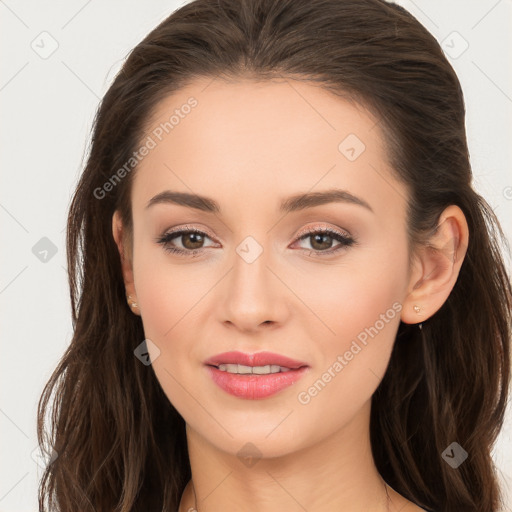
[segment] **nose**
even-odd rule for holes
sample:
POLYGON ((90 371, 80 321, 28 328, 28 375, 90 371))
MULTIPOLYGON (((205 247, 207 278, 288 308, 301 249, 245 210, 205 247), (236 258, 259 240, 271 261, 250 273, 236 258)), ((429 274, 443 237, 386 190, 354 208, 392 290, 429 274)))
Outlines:
POLYGON ((269 267, 267 254, 264 250, 254 261, 248 262, 242 257, 236 254, 233 261, 233 266, 225 279, 221 295, 220 310, 221 319, 226 325, 244 332, 252 332, 282 325, 286 320, 289 314, 288 306, 289 300, 286 287, 278 277, 275 271, 269 267))

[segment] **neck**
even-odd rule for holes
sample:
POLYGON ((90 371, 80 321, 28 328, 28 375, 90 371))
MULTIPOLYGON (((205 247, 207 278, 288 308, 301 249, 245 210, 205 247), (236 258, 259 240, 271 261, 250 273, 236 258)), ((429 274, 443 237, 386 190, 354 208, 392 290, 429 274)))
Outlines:
POLYGON ((370 510, 377 512, 386 512, 396 495, 392 489, 388 488, 375 467, 372 455, 368 429, 370 404, 348 425, 317 443, 283 455, 249 459, 240 455, 244 450, 235 450, 234 454, 214 446, 204 437, 187 424, 187 440, 193 480, 185 488, 178 512, 212 512, 218 510, 243 510, 249 512, 275 512, 285 510, 307 510, 311 512, 332 512, 336 511, 359 512, 370 510))

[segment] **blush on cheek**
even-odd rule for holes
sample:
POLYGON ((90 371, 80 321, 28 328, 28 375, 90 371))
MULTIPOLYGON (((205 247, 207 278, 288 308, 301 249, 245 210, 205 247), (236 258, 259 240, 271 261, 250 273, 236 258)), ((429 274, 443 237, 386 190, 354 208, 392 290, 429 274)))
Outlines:
POLYGON ((135 285, 138 300, 145 325, 160 336, 168 332, 180 319, 185 317, 187 313, 199 300, 202 294, 201 289, 195 286, 191 280, 187 278, 187 273, 179 270, 171 272, 169 268, 161 268, 161 266, 149 264, 138 268, 135 274, 135 285))
POLYGON ((389 293, 385 293, 381 293, 374 295, 359 296, 359 300, 346 301, 346 307, 341 307, 339 313, 333 318, 337 318, 334 328, 338 342, 333 344, 331 350, 331 359, 335 360, 341 355, 341 365, 360 366, 367 368, 375 368, 375 373, 381 377, 389 359, 400 320, 401 303, 391 298, 389 293))

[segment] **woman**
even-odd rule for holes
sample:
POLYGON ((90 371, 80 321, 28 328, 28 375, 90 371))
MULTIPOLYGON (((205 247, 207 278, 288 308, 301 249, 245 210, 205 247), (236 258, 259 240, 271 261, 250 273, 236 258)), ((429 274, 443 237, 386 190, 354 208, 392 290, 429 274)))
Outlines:
POLYGON ((134 49, 105 96, 97 114, 90 153, 68 215, 68 257, 74 327, 74 340, 42 393, 37 436, 59 455, 48 466, 40 486, 41 511, 56 504, 61 511, 339 511, 498 511, 501 499, 490 452, 503 420, 510 379, 511 288, 499 248, 500 225, 486 201, 473 190, 464 122, 464 102, 458 79, 434 38, 404 9, 380 0, 218 0, 195 0, 170 15, 134 49), (44 419, 53 393, 57 407, 47 440, 44 419))

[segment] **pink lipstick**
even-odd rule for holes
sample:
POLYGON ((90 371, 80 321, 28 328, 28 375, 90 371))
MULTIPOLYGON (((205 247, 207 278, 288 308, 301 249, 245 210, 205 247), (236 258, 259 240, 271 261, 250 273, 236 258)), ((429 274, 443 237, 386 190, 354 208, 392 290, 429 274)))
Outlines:
POLYGON ((219 354, 205 361, 206 368, 215 383, 223 390, 237 397, 248 399, 263 399, 273 395, 295 383, 307 372, 309 367, 306 363, 292 359, 288 357, 269 352, 262 352, 251 354, 234 351, 219 354))

